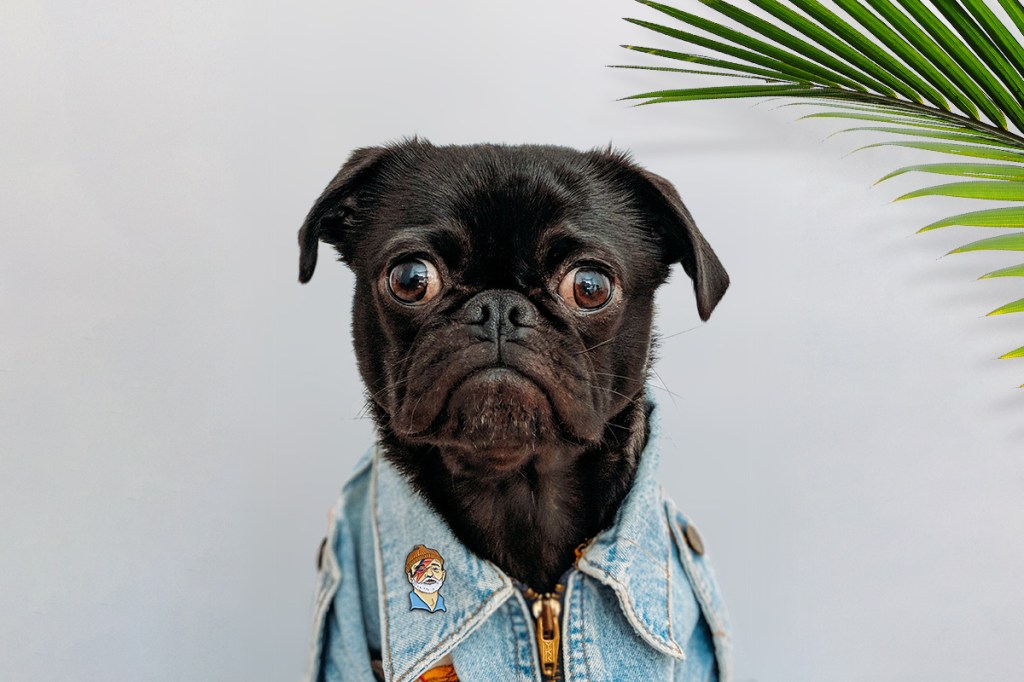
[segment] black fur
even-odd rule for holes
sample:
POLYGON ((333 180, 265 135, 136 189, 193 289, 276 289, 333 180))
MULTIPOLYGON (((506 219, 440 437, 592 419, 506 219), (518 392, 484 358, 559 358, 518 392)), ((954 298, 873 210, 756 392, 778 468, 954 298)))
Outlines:
POLYGON ((318 199, 299 232, 301 283, 313 277, 319 240, 332 244, 356 275, 353 311, 354 345, 370 408, 388 456, 446 521, 467 547, 538 591, 549 590, 574 559, 574 548, 608 526, 630 486, 647 433, 643 388, 651 363, 653 295, 679 261, 693 281, 700 317, 706 320, 728 287, 727 275, 670 184, 612 149, 583 152, 559 146, 438 146, 414 139, 356 151, 318 199), (572 308, 557 294, 560 278, 579 263, 600 264, 611 273, 617 293, 603 309, 586 313, 572 308), (386 289, 387 272, 408 257, 426 258, 435 264, 442 284, 438 296, 413 308, 395 301, 386 289))

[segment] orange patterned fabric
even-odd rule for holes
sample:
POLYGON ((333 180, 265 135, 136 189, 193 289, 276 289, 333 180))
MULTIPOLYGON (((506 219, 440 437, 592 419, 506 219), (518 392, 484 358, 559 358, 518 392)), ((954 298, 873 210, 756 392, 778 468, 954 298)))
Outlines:
POLYGON ((454 666, 450 665, 446 665, 434 668, 427 671, 417 678, 418 682, 458 682, 458 678, 455 672, 454 666))

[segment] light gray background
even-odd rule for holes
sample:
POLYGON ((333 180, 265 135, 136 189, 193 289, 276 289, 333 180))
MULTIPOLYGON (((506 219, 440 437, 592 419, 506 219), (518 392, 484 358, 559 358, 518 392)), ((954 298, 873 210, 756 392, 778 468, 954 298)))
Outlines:
POLYGON ((316 550, 338 489, 371 436, 349 338, 351 277, 325 245, 312 283, 298 285, 296 231, 308 207, 353 148, 417 133, 437 143, 544 142, 587 148, 612 142, 675 183, 732 276, 733 285, 708 325, 699 325, 689 282, 680 269, 659 295, 658 328, 666 337, 657 370, 669 441, 663 468, 664 487, 698 523, 712 554, 734 621, 739 679, 769 682, 1019 679, 1024 660, 1024 544, 1021 364, 992 359, 1024 342, 1024 327, 1013 316, 985 319, 984 313, 1022 294, 1011 281, 974 282, 976 275, 1017 261, 1000 255, 939 256, 987 232, 957 228, 915 237, 918 226, 973 206, 961 200, 889 203, 927 180, 909 177, 871 188, 885 171, 927 157, 887 148, 842 156, 871 137, 824 137, 838 125, 793 121, 802 110, 741 101, 633 108, 614 99, 642 90, 701 83, 700 77, 609 70, 605 63, 657 63, 620 49, 619 43, 671 44, 619 19, 659 15, 628 1, 310 3, 0 2, 0 563, 0 680, 277 680, 298 678, 305 664, 316 550))

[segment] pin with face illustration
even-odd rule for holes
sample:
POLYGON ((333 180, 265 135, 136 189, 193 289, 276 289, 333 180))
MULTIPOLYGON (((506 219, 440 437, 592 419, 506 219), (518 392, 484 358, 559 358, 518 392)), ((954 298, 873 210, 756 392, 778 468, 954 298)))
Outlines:
POLYGON ((409 594, 410 604, 410 610, 424 610, 430 612, 441 611, 446 612, 443 596, 439 593, 446 576, 443 558, 437 550, 426 547, 421 544, 415 546, 408 555, 406 561, 406 573, 412 589, 409 594))

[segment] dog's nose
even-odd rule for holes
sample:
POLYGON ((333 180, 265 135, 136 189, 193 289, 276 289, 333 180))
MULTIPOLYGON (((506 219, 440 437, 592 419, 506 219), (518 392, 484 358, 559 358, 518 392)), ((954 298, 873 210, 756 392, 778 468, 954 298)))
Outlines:
POLYGON ((524 328, 536 326, 538 314, 532 303, 521 293, 510 290, 488 290, 478 294, 467 303, 464 309, 464 322, 472 327, 478 338, 497 342, 501 339, 517 339, 524 328))

